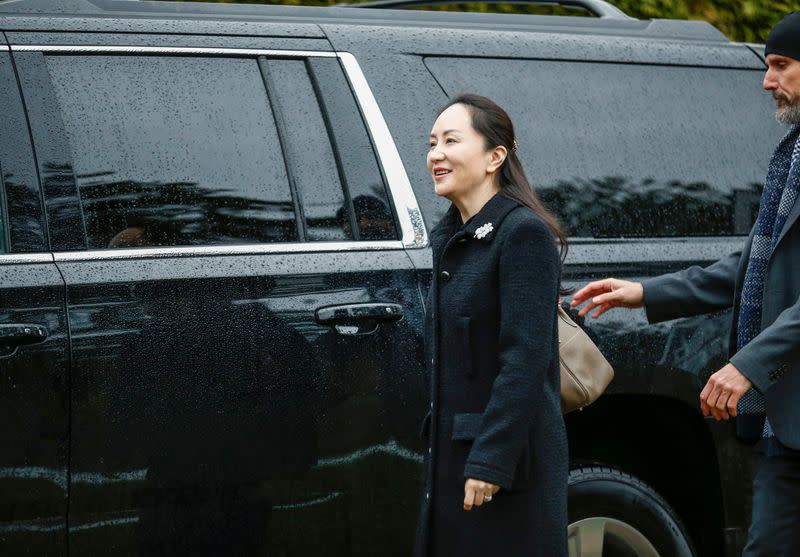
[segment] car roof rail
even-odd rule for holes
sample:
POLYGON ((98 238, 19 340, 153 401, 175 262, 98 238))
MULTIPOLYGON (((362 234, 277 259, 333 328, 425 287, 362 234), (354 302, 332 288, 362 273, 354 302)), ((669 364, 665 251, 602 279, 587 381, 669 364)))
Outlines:
MULTIPOLYGON (((538 5, 548 5, 583 9, 600 18, 613 19, 634 19, 615 6, 604 0, 480 0, 485 3, 492 3, 538 5)), ((342 7, 367 8, 400 8, 420 6, 463 4, 465 0, 375 0, 356 4, 350 3, 336 4, 342 7)))
POLYGON ((89 14, 101 12, 99 8, 89 0, 0 0, 0 13, 23 14, 37 15, 38 14, 89 14))

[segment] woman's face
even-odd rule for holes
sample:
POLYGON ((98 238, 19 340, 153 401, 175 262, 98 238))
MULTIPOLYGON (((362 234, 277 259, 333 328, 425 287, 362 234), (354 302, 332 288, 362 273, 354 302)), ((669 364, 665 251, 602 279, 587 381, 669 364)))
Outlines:
POLYGON ((461 104, 456 104, 447 108, 436 120, 430 135, 430 148, 427 158, 427 166, 433 178, 436 193, 451 200, 467 197, 479 189, 485 187, 492 187, 493 174, 498 166, 493 159, 493 150, 486 150, 484 138, 472 128, 471 116, 467 108, 461 104))

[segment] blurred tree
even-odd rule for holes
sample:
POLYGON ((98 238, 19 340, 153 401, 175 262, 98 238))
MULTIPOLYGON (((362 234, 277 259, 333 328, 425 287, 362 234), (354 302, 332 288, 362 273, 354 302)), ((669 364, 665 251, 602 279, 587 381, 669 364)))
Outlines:
MULTIPOLYGON (((800 9, 800 0, 608 0, 631 16, 642 19, 660 18, 675 19, 696 19, 708 21, 722 31, 731 39, 737 41, 763 43, 772 27, 785 14, 800 9)), ((551 14, 564 15, 589 15, 578 10, 544 6, 527 6, 515 4, 501 4, 493 5, 477 3, 435 7, 435 9, 455 11, 463 10, 487 12, 551 14)), ((349 1, 343 0, 216 0, 229 3, 249 3, 303 5, 330 5, 349 1)))
POLYGON ((800 0, 611 0, 612 3, 630 15, 639 18, 700 19, 710 22, 733 40, 747 42, 764 42, 771 28, 786 14, 800 9, 800 0))

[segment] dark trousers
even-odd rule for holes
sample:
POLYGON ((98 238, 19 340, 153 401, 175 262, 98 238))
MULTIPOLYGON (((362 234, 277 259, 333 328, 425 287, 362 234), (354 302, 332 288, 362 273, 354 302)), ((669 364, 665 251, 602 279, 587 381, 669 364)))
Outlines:
POLYGON ((755 475, 753 487, 753 509, 752 520, 748 535, 748 541, 743 553, 743 557, 795 557, 800 554, 800 458, 793 456, 767 456, 755 453, 755 475))

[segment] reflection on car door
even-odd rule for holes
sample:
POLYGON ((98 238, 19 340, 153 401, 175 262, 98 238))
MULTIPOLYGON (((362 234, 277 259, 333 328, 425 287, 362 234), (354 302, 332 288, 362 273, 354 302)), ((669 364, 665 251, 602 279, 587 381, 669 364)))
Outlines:
POLYGON ((66 555, 68 475, 68 343, 63 281, 48 251, 44 235, 39 188, 29 134, 9 53, 0 51, 0 170, 0 555, 66 555))
POLYGON ((93 555, 113 544, 121 554, 168 554, 371 555, 391 552, 412 542, 420 462, 415 424, 421 412, 420 304, 412 266, 397 237, 381 173, 337 58, 330 57, 180 56, 100 51, 90 55, 25 52, 18 63, 26 102, 46 119, 31 117, 36 144, 54 135, 67 141, 43 150, 48 165, 61 170, 59 182, 45 182, 47 209, 56 228, 56 262, 65 279, 73 348, 70 555, 93 555), (319 101, 336 78, 348 94, 319 101))

